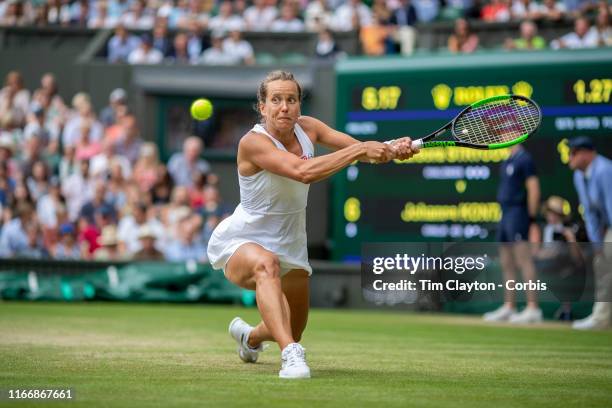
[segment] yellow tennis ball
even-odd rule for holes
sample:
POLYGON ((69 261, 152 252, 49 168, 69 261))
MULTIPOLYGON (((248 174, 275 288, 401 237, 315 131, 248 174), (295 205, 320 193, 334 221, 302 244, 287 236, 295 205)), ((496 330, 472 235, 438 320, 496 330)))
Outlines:
POLYGON ((194 101, 191 106, 190 111, 193 118, 200 121, 207 120, 212 114, 213 110, 213 106, 209 99, 201 98, 194 101))

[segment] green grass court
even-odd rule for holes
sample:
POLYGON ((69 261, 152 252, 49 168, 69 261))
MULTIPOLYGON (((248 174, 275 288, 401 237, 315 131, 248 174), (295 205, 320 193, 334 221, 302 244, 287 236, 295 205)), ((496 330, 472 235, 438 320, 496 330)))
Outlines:
POLYGON ((478 318, 445 315, 417 314, 383 311, 370 312, 313 310, 303 342, 314 378, 302 381, 283 381, 277 378, 281 356, 276 345, 271 345, 256 365, 243 364, 236 356, 234 344, 227 332, 227 324, 237 314, 254 324, 257 310, 222 306, 95 304, 3 303, 0 307, 0 388, 70 387, 75 390, 76 400, 65 404, 54 402, 0 402, 0 406, 139 407, 198 407, 209 406, 278 407, 365 406, 388 407, 525 407, 529 406, 568 407, 609 407, 612 402, 612 331, 577 332, 554 322, 533 328, 484 325, 478 318))

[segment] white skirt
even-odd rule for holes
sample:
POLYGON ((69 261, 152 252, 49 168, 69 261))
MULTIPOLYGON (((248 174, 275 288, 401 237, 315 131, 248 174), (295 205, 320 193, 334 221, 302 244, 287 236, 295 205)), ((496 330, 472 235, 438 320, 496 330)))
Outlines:
POLYGON ((215 228, 209 241, 207 251, 209 260, 215 269, 225 269, 227 263, 236 250, 245 243, 255 243, 278 256, 281 269, 281 276, 293 269, 301 269, 306 270, 310 276, 313 271, 308 261, 307 242, 305 223, 305 210, 289 214, 250 214, 239 204, 232 215, 224 220, 215 228))

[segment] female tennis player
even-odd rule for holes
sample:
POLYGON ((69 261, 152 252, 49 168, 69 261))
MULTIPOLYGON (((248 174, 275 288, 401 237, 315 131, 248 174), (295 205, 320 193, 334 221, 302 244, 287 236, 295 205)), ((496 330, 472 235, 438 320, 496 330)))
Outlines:
POLYGON ((332 129, 317 119, 299 114, 303 90, 290 72, 275 71, 270 73, 260 85, 257 96, 261 123, 254 126, 240 141, 237 158, 240 193, 240 203, 232 215, 220 223, 214 231, 208 245, 208 255, 214 269, 223 269, 227 279, 241 287, 254 290, 262 321, 254 328, 237 316, 229 325, 229 332, 238 344, 238 356, 245 362, 256 362, 264 341, 276 341, 281 349, 282 364, 279 378, 310 378, 310 369, 306 363, 303 347, 298 343, 305 328, 309 309, 309 280, 312 270, 308 260, 305 214, 309 184, 327 178, 357 160, 373 163, 385 163, 393 159, 409 159, 416 151, 411 148, 411 138, 404 138, 386 143, 372 141, 360 142, 345 134, 332 129), (319 143, 336 151, 326 155, 314 157, 314 143, 319 143))

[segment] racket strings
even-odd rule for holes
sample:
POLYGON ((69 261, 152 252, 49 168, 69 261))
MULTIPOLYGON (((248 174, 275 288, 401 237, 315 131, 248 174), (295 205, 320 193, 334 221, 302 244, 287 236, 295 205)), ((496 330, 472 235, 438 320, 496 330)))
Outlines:
POLYGON ((534 131, 539 126, 541 115, 537 106, 527 100, 511 98, 509 99, 489 102, 479 107, 469 110, 455 121, 453 134, 461 141, 477 145, 485 145, 509 142, 534 131))

